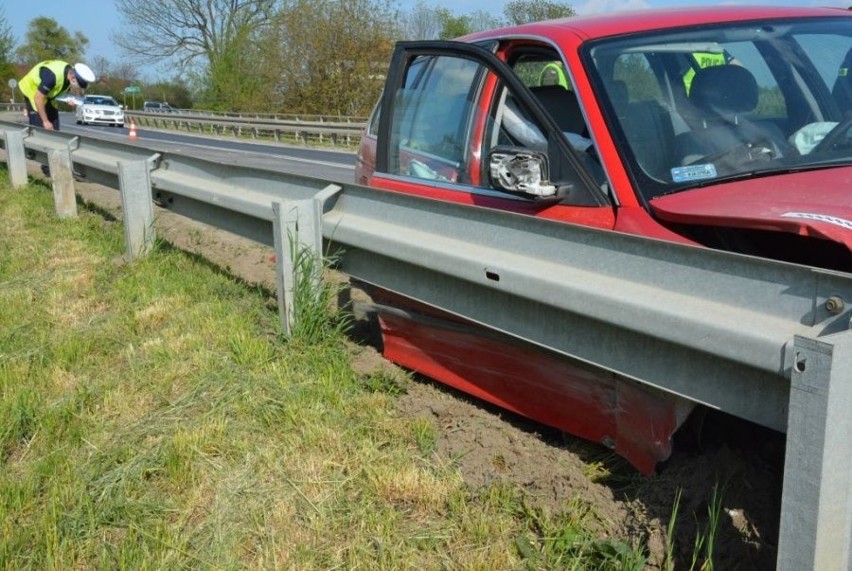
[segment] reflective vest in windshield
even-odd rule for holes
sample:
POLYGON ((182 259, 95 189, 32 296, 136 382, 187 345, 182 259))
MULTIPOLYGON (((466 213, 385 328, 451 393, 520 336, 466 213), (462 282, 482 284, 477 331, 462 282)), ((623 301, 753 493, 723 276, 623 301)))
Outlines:
POLYGON ((47 100, 51 100, 70 88, 70 82, 66 81, 67 70, 70 67, 68 63, 60 60, 48 60, 40 63, 35 66, 20 80, 19 85, 20 89, 23 94, 29 101, 34 110, 36 107, 34 97, 41 83, 40 70, 44 67, 48 68, 56 77, 56 84, 46 95, 47 100))
MULTIPOLYGON (((725 52, 695 52, 690 55, 697 66, 702 69, 713 66, 724 65, 731 62, 731 58, 725 52)), ((693 79, 696 74, 696 68, 690 67, 683 75, 684 85, 688 96, 691 89, 691 84, 693 79)))

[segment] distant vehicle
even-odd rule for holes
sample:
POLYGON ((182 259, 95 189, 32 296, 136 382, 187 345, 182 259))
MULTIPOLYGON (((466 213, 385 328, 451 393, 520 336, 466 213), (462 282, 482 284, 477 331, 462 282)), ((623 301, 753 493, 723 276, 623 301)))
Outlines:
POLYGON ((176 110, 166 102, 152 101, 145 101, 143 105, 143 112, 173 112, 176 110))
MULTIPOLYGON (((358 152, 355 182, 378 189, 482 207, 516 212, 552 220, 847 272, 852 271, 852 11, 825 8, 719 6, 615 13, 535 23, 476 33, 456 41, 399 42, 394 50, 383 95, 369 121, 358 152)), ((671 454, 671 437, 696 404, 519 341, 377 286, 371 292, 379 314, 384 355, 390 360, 502 407, 613 449, 646 474, 671 454)))
POLYGON ((112 97, 103 95, 87 95, 76 108, 76 120, 77 124, 96 124, 123 127, 125 121, 123 108, 112 97))

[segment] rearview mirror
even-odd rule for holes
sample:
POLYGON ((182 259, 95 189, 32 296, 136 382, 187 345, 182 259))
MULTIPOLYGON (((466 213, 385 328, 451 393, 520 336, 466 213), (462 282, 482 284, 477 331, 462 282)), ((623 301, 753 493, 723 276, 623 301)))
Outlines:
POLYGON ((493 185, 499 189, 542 197, 549 197, 556 195, 557 189, 549 179, 549 168, 547 158, 544 153, 515 148, 501 148, 497 147, 488 156, 488 162, 490 178, 493 185))

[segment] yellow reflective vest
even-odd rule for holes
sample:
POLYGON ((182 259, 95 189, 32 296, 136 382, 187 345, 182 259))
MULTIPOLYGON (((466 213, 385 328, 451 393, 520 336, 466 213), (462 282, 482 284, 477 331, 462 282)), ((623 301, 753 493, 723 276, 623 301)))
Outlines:
POLYGON ((29 101, 34 110, 36 107, 34 98, 40 84, 41 84, 40 71, 42 67, 47 67, 56 77, 56 85, 46 95, 47 100, 51 100, 70 88, 70 82, 66 81, 66 71, 70 65, 67 62, 59 60, 48 60, 40 63, 35 66, 20 80, 19 85, 20 90, 29 101))
MULTIPOLYGON (((700 69, 727 64, 729 60, 728 56, 724 53, 716 52, 693 52, 691 56, 700 69)), ((688 95, 691 88, 691 84, 696 72, 695 68, 690 67, 683 76, 684 86, 688 95)))

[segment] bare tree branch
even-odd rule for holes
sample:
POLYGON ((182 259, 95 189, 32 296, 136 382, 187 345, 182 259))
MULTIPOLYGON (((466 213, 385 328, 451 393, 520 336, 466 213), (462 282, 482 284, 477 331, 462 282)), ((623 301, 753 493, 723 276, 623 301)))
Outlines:
POLYGON ((114 0, 123 21, 123 31, 112 38, 127 56, 140 63, 173 63, 183 68, 197 61, 209 63, 226 53, 235 37, 247 26, 251 29, 261 29, 279 0, 114 0))

